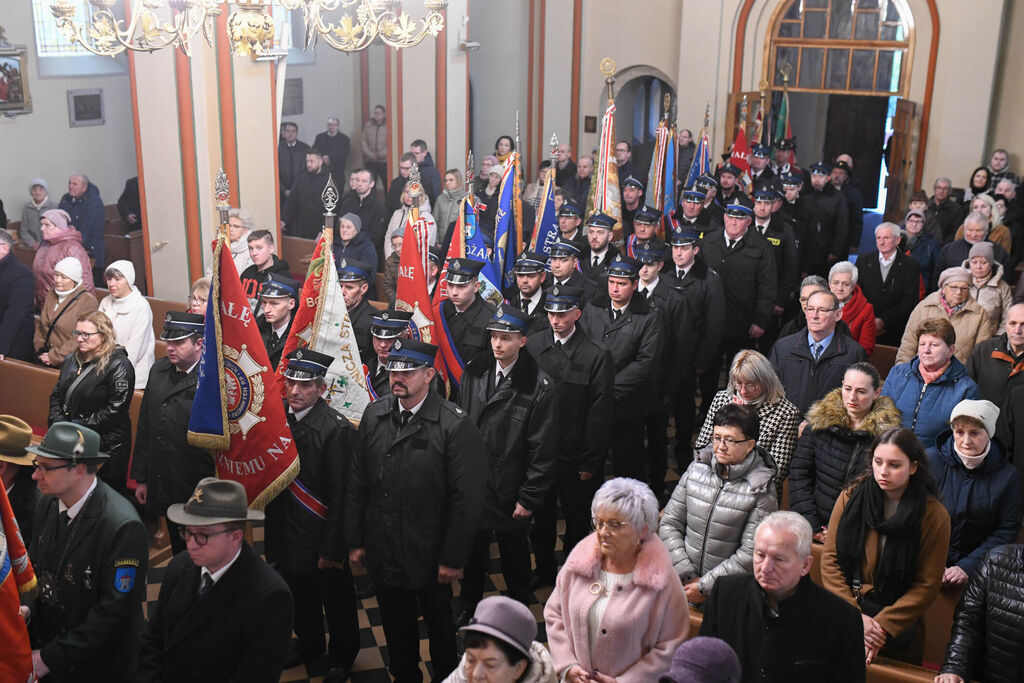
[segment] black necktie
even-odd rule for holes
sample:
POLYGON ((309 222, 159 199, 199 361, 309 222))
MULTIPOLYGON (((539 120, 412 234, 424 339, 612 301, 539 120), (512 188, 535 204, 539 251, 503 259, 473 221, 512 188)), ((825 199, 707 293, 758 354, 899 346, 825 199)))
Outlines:
POLYGON ((599 257, 596 255, 594 256, 593 257, 593 267, 595 267, 598 265, 599 261, 599 257))
POLYGON ((613 322, 618 320, 620 318, 621 314, 621 310, 613 308, 612 311, 612 316, 613 322))
POLYGON ((495 390, 499 389, 507 378, 507 374, 505 373, 498 372, 495 383, 495 390))
POLYGON ((521 308, 524 313, 529 313, 529 306, 530 300, 524 299, 521 302, 521 308))
POLYGON ((413 413, 408 410, 402 410, 400 414, 401 418, 401 425, 402 427, 406 426, 413 417, 413 413))
POLYGON ((203 574, 198 594, 199 598, 201 599, 207 595, 209 591, 212 587, 214 583, 211 574, 203 574))
POLYGON ((59 519, 63 527, 67 527, 70 522, 70 518, 69 513, 66 509, 65 511, 59 513, 59 519))
POLYGON ((280 340, 280 336, 277 332, 276 330, 272 332, 272 338, 271 336, 272 345, 277 345, 280 340))
POLYGON ((685 277, 685 271, 681 270, 677 270, 677 278, 681 280, 685 277))

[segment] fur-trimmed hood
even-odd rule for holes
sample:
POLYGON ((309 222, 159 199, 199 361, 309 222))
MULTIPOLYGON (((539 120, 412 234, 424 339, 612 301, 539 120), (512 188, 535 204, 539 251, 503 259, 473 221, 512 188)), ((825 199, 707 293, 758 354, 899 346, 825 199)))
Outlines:
POLYGON ((842 400, 842 387, 832 390, 823 398, 813 405, 806 415, 808 425, 817 432, 832 429, 842 429, 852 433, 860 433, 876 436, 890 428, 901 426, 901 414, 889 396, 880 396, 875 400, 871 410, 858 430, 851 429, 850 421, 842 400))
MULTIPOLYGON (((670 580, 678 580, 674 572, 670 556, 662 541, 658 536, 656 527, 643 541, 633 574, 633 584, 655 591, 663 590, 668 585, 670 580)), ((568 557, 563 569, 590 579, 598 577, 601 567, 601 558, 596 533, 592 533, 577 544, 568 557)))

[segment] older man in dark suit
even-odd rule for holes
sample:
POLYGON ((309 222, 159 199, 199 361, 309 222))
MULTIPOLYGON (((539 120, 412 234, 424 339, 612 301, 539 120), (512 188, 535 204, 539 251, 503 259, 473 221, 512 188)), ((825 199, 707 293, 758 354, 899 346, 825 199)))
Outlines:
POLYGON ((188 681, 192 683, 235 681, 277 683, 290 647, 293 613, 292 596, 284 580, 259 557, 243 539, 246 520, 264 519, 263 512, 248 509, 245 488, 237 482, 208 477, 200 481, 188 502, 170 506, 166 516, 181 528, 181 536, 186 540, 187 552, 178 554, 168 566, 161 585, 158 602, 143 633, 137 681, 188 681))
POLYGON ((865 253, 858 258, 857 265, 859 272, 858 282, 864 295, 874 308, 878 343, 896 346, 900 344, 903 331, 912 311, 919 301, 920 285, 920 265, 912 258, 899 250, 900 230, 894 223, 884 222, 875 227, 876 251, 865 253))

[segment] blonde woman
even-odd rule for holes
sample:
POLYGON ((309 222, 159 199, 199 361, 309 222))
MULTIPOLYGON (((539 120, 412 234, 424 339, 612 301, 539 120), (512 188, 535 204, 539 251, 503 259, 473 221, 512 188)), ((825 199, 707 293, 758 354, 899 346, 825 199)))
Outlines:
POLYGON ((116 343, 114 327, 107 315, 98 310, 80 315, 77 319, 72 334, 77 343, 77 350, 66 358, 61 366, 57 382, 50 396, 49 425, 62 421, 72 422, 91 428, 101 435, 100 451, 110 456, 100 471, 100 478, 120 493, 125 493, 127 469, 131 446, 131 425, 129 411, 135 384, 135 370, 124 348, 116 343))

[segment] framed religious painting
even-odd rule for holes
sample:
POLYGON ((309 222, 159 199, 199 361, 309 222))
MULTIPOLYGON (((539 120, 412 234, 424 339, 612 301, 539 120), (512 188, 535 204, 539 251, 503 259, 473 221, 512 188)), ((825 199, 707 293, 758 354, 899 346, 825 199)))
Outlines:
POLYGON ((32 109, 27 72, 27 52, 25 46, 16 46, 5 44, 0 44, 0 112, 9 113, 30 113, 32 109))
POLYGON ((80 89, 67 91, 69 118, 69 124, 72 128, 85 126, 102 125, 105 123, 103 93, 102 89, 80 89))

